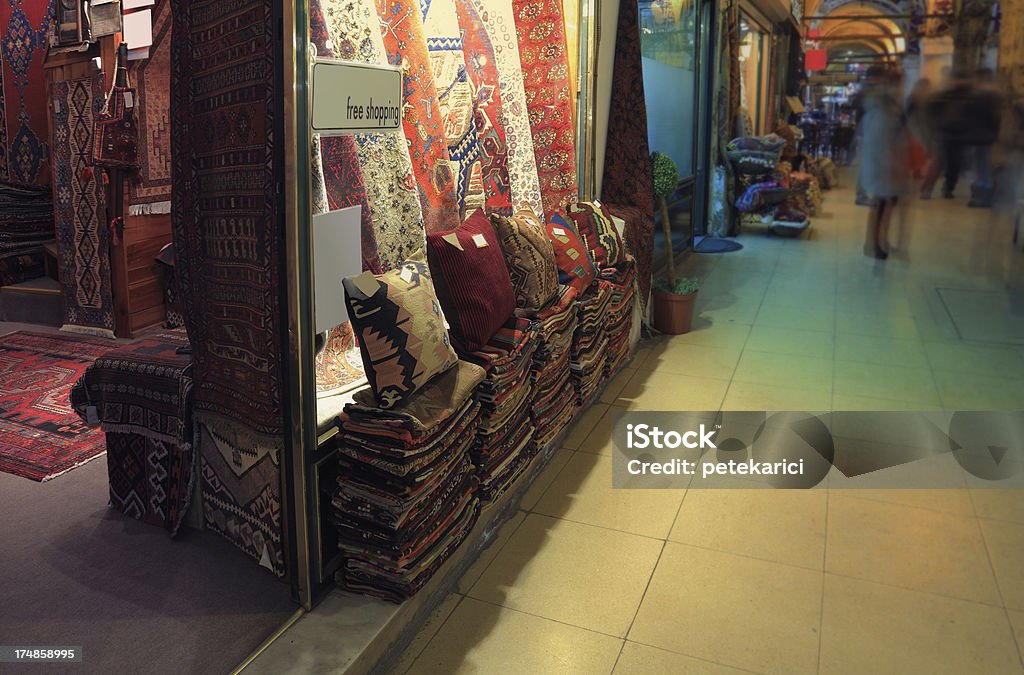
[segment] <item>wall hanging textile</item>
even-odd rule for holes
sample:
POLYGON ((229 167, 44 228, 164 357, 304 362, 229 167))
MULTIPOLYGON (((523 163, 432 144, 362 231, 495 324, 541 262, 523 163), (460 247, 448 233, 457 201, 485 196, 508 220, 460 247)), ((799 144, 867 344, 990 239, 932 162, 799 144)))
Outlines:
POLYGON ((455 364, 457 358, 449 339, 446 319, 436 295, 427 262, 421 260, 407 260, 401 267, 379 276, 366 273, 358 277, 343 280, 346 304, 359 342, 364 368, 378 405, 382 408, 392 408, 421 388, 432 378, 455 364))
POLYGON ((456 8, 463 41, 464 60, 469 83, 472 89, 473 117, 480 146, 481 173, 488 212, 511 216, 513 204, 508 165, 506 134, 503 124, 503 104, 494 48, 480 14, 469 0, 456 0, 456 8))
POLYGON ((47 335, 28 332, 18 332, 4 336, 0 346, 0 471, 40 481, 53 478, 90 460, 104 452, 105 444, 102 431, 88 427, 71 408, 68 392, 92 362, 117 347, 113 342, 77 336, 47 335))
POLYGON ((541 196, 537 165, 527 107, 522 68, 511 0, 458 0, 472 7, 482 22, 493 49, 493 56, 500 84, 501 102, 500 126, 504 129, 507 148, 507 159, 513 206, 517 209, 527 203, 543 220, 545 213, 541 196))
MULTIPOLYGON (((424 227, 422 210, 407 143, 399 133, 355 134, 361 170, 381 267, 385 272, 398 266, 423 246, 424 227)), ((385 65, 387 60, 379 22, 373 0, 321 0, 321 7, 335 55, 342 59, 385 65)), ((331 167, 325 162, 325 177, 331 173, 331 167)))
POLYGON ((106 434, 109 484, 111 505, 126 515, 166 529, 175 536, 191 503, 195 479, 194 429, 191 423, 192 384, 190 354, 179 354, 178 349, 189 345, 185 330, 155 332, 130 345, 109 352, 95 361, 71 390, 70 401, 75 411, 84 419, 90 419, 90 406, 106 434))
MULTIPOLYGON (((131 86, 127 78, 127 67, 122 60, 127 58, 127 50, 123 48, 118 51, 116 84, 107 92, 102 110, 96 119, 92 142, 92 166, 110 169, 138 169, 139 143, 138 128, 135 113, 135 105, 137 101, 137 91, 131 86)), ((111 173, 107 176, 116 176, 119 180, 119 175, 111 173)), ((112 203, 119 204, 113 197, 112 203)))
POLYGON ((54 0, 47 2, 24 0, 0 0, 0 179, 25 184, 33 183, 50 184, 49 132, 47 118, 47 93, 43 69, 43 62, 47 49, 49 30, 54 13, 54 0))
POLYGON ((601 198, 611 211, 626 221, 624 236, 627 247, 635 259, 641 303, 645 307, 650 290, 655 222, 653 178, 648 134, 637 3, 620 2, 609 118, 609 124, 601 198))
POLYGON ((474 117, 472 85, 468 77, 463 50, 463 42, 454 0, 422 0, 421 4, 431 65, 455 176, 456 195, 462 220, 474 211, 485 206, 481 159, 481 149, 474 117))
POLYGON ((140 127, 139 170, 129 181, 129 215, 166 214, 171 212, 171 149, 169 112, 170 106, 170 69, 172 30, 171 0, 157 0, 153 13, 153 41, 149 58, 130 62, 129 69, 130 82, 138 89, 138 103, 135 114, 140 127))
POLYGON ((105 191, 100 172, 91 166, 93 148, 92 137, 95 121, 103 105, 104 96, 102 75, 83 79, 55 82, 53 88, 53 128, 55 216, 61 259, 61 286, 63 291, 65 315, 62 330, 113 337, 114 315, 110 276, 110 231, 107 225, 105 191))
POLYGON ((544 227, 539 221, 535 213, 527 206, 517 211, 514 216, 508 217, 491 213, 491 219, 507 265, 519 308, 540 309, 547 305, 558 290, 558 273, 553 251, 544 227))
MULTIPOLYGON (((363 269, 377 273, 382 272, 374 228, 361 168, 359 162, 359 150, 352 135, 322 137, 318 138, 319 148, 312 153, 313 174, 322 180, 327 202, 326 209, 321 205, 319 210, 337 210, 357 205, 361 207, 361 248, 363 269)), ((325 57, 334 57, 333 44, 329 36, 320 0, 310 0, 310 21, 311 41, 319 54, 325 57)))
POLYGON ((544 213, 550 214, 564 210, 565 206, 578 198, 574 119, 570 88, 561 0, 513 0, 516 29, 525 89, 527 107, 536 157, 544 213))
POLYGON ((200 448, 206 524, 281 576, 286 567, 280 529, 280 456, 285 432, 283 407, 283 335, 281 298, 282 274, 280 217, 284 207, 277 186, 283 179, 283 158, 273 149, 280 84, 274 73, 276 23, 271 0, 174 0, 171 92, 172 154, 180 160, 173 163, 172 221, 177 261, 176 276, 194 359, 195 419, 208 429, 200 448), (217 50, 208 52, 211 36, 216 36, 217 50))
POLYGON ((427 252, 437 291, 446 316, 452 325, 453 336, 458 347, 464 351, 477 351, 487 344, 500 327, 511 317, 515 309, 516 300, 506 264, 493 227, 481 210, 477 210, 457 230, 446 233, 433 233, 427 236, 427 252))
POLYGON ((419 3, 412 0, 376 0, 388 62, 403 69, 404 109, 403 128, 409 148, 413 171, 418 187, 426 232, 454 229, 458 224, 458 208, 453 174, 443 120, 435 87, 419 3))

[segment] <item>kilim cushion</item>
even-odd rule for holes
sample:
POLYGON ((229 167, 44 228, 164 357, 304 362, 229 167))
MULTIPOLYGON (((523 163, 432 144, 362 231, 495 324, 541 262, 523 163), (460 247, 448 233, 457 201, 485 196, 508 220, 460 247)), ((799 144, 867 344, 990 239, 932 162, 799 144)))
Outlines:
POLYGON ((547 226, 547 231, 554 253, 559 272, 559 280, 562 284, 574 287, 581 293, 587 289, 597 276, 597 271, 586 244, 573 225, 560 214, 554 214, 547 226))
POLYGON ((579 202, 568 207, 568 215, 576 225, 579 233, 587 244, 598 267, 611 267, 617 265, 624 257, 624 249, 622 241, 613 221, 611 213, 597 200, 590 202, 579 202))
POLYGON ((553 298, 558 289, 558 271, 553 252, 543 225, 531 207, 525 206, 510 217, 492 213, 491 219, 509 271, 518 307, 528 309, 541 309, 553 298))
POLYGON ((401 266, 382 275, 363 274, 343 281, 349 315, 358 340, 366 374, 380 408, 392 408, 425 385, 429 380, 458 362, 450 342, 445 317, 437 298, 427 263, 421 260, 407 260, 401 266))
POLYGON ((456 341, 461 350, 477 351, 487 344, 496 332, 513 314, 516 305, 515 294, 495 230, 479 208, 457 230, 427 234, 428 260, 437 282, 439 297, 447 315, 452 322, 456 341))

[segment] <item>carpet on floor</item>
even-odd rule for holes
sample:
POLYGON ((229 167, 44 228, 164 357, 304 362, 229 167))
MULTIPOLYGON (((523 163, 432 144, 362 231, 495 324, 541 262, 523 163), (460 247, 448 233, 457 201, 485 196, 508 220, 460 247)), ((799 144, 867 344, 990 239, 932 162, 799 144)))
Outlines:
POLYGON ((723 253, 740 250, 744 247, 742 244, 732 239, 727 239, 715 237, 702 237, 695 246, 694 251, 698 253, 708 254, 723 253))
POLYGON ((0 338, 0 471, 39 481, 49 480, 93 459, 105 452, 105 438, 101 430, 88 427, 70 407, 69 390, 93 361, 119 346, 114 341, 67 335, 56 335, 19 331, 0 338))

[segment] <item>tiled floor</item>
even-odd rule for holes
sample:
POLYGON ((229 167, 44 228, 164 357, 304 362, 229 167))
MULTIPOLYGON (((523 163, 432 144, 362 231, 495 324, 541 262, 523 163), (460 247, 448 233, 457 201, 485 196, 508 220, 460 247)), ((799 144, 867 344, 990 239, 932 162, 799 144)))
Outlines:
POLYGON ((651 340, 576 427, 508 525, 418 635, 398 671, 416 673, 1017 673, 1024 672, 1024 493, 992 490, 859 490, 771 491, 745 490, 632 491, 611 489, 610 412, 616 408, 663 410, 928 410, 1024 408, 1024 347, 1019 333, 1019 271, 1024 255, 1012 252, 1009 227, 988 213, 943 200, 910 204, 899 234, 906 246, 883 263, 863 256, 865 210, 854 206, 851 189, 827 193, 824 217, 816 218, 811 240, 773 239, 750 233, 741 238, 745 250, 720 256, 691 256, 685 265, 703 280, 696 328, 689 335, 651 340), (964 291, 977 291, 978 303, 963 302, 964 291))

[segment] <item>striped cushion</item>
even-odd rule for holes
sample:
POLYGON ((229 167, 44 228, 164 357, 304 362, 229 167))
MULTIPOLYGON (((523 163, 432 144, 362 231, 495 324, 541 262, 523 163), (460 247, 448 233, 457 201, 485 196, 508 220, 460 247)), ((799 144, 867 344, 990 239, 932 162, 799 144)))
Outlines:
POLYGON ((558 290, 558 272, 553 252, 543 225, 531 207, 525 206, 517 211, 511 218, 492 213, 491 220, 499 240, 510 275, 518 307, 526 309, 540 309, 548 304, 558 290))
POLYGON ((439 299, 452 326, 457 348, 467 352, 480 350, 515 311, 516 302, 513 287, 495 231, 487 217, 478 208, 457 230, 427 234, 428 259, 437 285, 439 299))

